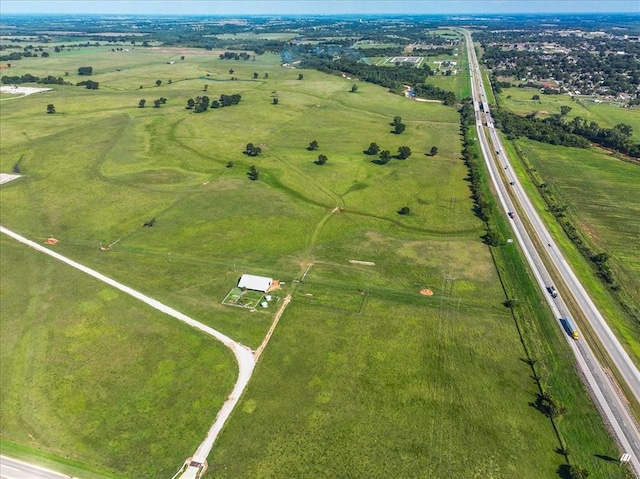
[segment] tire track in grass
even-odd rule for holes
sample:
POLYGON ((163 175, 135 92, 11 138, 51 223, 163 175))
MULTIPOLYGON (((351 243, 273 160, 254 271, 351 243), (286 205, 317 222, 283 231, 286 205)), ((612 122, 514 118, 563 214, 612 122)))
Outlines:
POLYGON ((66 257, 24 237, 0 225, 0 233, 4 234, 23 244, 48 255, 93 277, 145 303, 150 306, 183 322, 213 337, 231 349, 238 363, 239 370, 238 377, 232 391, 218 413, 215 420, 203 442, 199 446, 187 465, 186 463, 178 474, 187 468, 181 477, 191 477, 195 478, 213 447, 214 442, 237 404, 252 375, 255 365, 255 357, 253 351, 249 348, 223 334, 152 298, 66 257))

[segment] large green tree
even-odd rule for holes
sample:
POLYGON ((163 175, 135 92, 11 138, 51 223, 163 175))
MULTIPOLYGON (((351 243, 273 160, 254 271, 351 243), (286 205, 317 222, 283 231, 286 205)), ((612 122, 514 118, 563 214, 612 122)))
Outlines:
POLYGON ((403 123, 398 123, 396 124, 395 124, 393 132, 396 134, 400 134, 404 132, 406 128, 406 125, 403 123))
POLYGON ((326 155, 322 154, 320 154, 317 159, 314 163, 318 165, 325 165, 328 159, 326 155))
POLYGON ((403 160, 408 158, 412 154, 411 149, 407 146, 399 146, 398 151, 397 158, 403 160))
POLYGON ((380 149, 379 145, 377 143, 373 142, 371 142, 367 150, 364 150, 364 153, 368 155, 375 155, 379 153, 380 149))
POLYGON ((387 163, 391 160, 392 156, 390 151, 388 150, 382 150, 380 153, 378 163, 382 164, 386 164, 387 163))
POLYGON ((251 165, 247 174, 248 178, 253 181, 257 180, 259 177, 259 170, 256 169, 255 165, 251 165))

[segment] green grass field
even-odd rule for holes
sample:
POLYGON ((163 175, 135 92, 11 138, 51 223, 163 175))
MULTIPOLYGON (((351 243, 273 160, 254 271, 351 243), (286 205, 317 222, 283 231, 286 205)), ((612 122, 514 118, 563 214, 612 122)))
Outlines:
POLYGON ((99 473, 107 477, 171 477, 204 436, 235 380, 237 367, 230 352, 219 343, 66 266, 4 237, 0 238, 1 292, 2 310, 0 327, 2 332, 1 365, 2 380, 0 418, 3 439, 26 446, 37 452, 51 453, 86 466, 77 474, 99 473))
MULTIPOLYGON (((489 250, 480 241, 484 225, 473 215, 466 168, 460 159, 459 117, 455 109, 438 104, 413 102, 366 82, 351 94, 352 81, 307 70, 300 82, 297 71, 279 67, 279 56, 265 55, 248 62, 218 60, 217 53, 186 49, 138 48, 125 53, 92 48, 18 62, 13 74, 69 74, 70 81, 78 81, 77 67, 93 65, 99 91, 70 86, 2 103, 0 170, 9 173, 16 164, 25 177, 0 189, 2 224, 38 242, 52 235, 61 240, 54 249, 173 307, 256 349, 272 321, 272 309, 253 312, 220 304, 242 273, 263 274, 280 280, 294 297, 260 362, 248 391, 211 454, 211 477, 387 477, 425 471, 426 477, 552 477, 565 459, 554 451, 560 445, 548 418, 531 406, 537 392, 513 318, 501 303, 505 300, 489 250), (241 104, 197 114, 185 109, 187 99, 201 95, 206 84, 208 96, 241 93, 241 104), (362 151, 373 141, 394 154, 400 145, 410 146, 412 157, 377 166, 362 151), (263 146, 262 156, 252 159, 241 154, 248 142, 263 146), (392 135, 390 121, 400 115, 408 128, 402 135, 392 135), (261 170, 258 182, 246 178, 250 164, 261 170), (169 100, 160 109, 150 106, 161 95, 169 100), (313 164, 320 153, 329 157, 325 166, 313 164), (291 286, 311 264, 304 283, 291 286), (55 103, 57 114, 46 115, 46 104, 55 103), (311 140, 319 142, 318 152, 306 151, 311 140), (434 291, 432 298, 418 294, 423 287, 434 291), (396 214, 403 205, 412 210, 407 216, 396 214), (375 266, 352 264, 350 260, 375 262, 375 266), (150 229, 141 225, 152 217, 157 221, 150 229), (136 108, 141 97, 147 100, 147 108, 136 108), (424 154, 437 145, 436 157, 424 154), (109 252, 98 247, 116 242, 109 252), (280 104, 270 104, 275 90, 280 104)), ((76 459, 98 474, 142 478, 168 477, 198 445, 234 380, 232 358, 220 345, 36 253, 2 239, 2 375, 22 387, 3 388, 1 437, 28 449, 76 459), (36 376, 30 383, 25 367, 29 360, 38 363, 36 376), (17 400, 24 395, 40 399, 51 390, 50 402, 17 400), (19 420, 28 414, 38 419, 36 425, 19 420)), ((581 389, 566 394, 568 407, 585 408, 586 415, 567 416, 566 440, 598 477, 623 477, 592 454, 615 454, 615 448, 600 427, 583 435, 595 416, 581 389)))

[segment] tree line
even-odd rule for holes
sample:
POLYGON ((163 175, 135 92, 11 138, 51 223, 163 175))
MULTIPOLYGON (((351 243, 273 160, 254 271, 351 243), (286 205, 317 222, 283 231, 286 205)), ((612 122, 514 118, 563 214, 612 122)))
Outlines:
POLYGON ((239 53, 230 51, 226 51, 223 53, 219 54, 219 58, 222 60, 249 60, 252 56, 245 52, 244 51, 239 53))
MULTIPOLYGON (((468 170, 468 174, 472 196, 474 203, 474 211, 479 218, 486 223, 488 229, 488 222, 492 211, 491 204, 487 199, 483 191, 482 186, 481 160, 473 147, 473 142, 468 132, 469 128, 475 125, 475 114, 473 106, 470 100, 465 100, 460 110, 461 127, 463 138, 463 146, 462 153, 463 159, 468 170)), ((489 230, 484 237, 485 242, 490 245, 495 246, 499 243, 499 238, 493 230, 489 230)))
POLYGON ((26 74, 21 76, 9 76, 5 75, 0 78, 0 82, 4 84, 15 84, 32 83, 47 84, 70 85, 71 83, 67 82, 61 77, 57 78, 49 74, 47 77, 41 78, 30 74, 26 74))
POLYGON ((511 139, 523 136, 531 139, 549 144, 582 148, 588 148, 592 142, 636 158, 640 158, 640 143, 634 143, 632 139, 632 127, 626 124, 618 124, 611 128, 600 127, 597 122, 585 120, 580 117, 576 117, 569 121, 565 121, 563 114, 555 114, 541 120, 534 113, 523 117, 500 108, 493 110, 493 116, 497 124, 511 139))

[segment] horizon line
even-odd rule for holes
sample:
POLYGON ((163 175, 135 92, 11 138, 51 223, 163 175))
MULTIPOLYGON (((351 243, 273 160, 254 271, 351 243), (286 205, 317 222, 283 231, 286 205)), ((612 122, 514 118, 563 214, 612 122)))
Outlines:
POLYGON ((466 16, 474 15, 493 16, 515 15, 522 16, 550 16, 573 15, 633 15, 640 16, 640 12, 636 11, 577 11, 575 12, 568 11, 564 12, 495 12, 489 13, 485 12, 447 13, 394 13, 390 12, 368 13, 277 13, 252 14, 240 13, 235 14, 231 13, 220 14, 208 13, 139 13, 117 12, 104 13, 94 12, 81 12, 77 13, 61 12, 13 12, 1 14, 4 16, 11 15, 27 15, 31 16, 46 15, 73 16, 98 16, 117 15, 140 16, 205 16, 228 17, 271 17, 278 16, 301 17, 355 16, 363 17, 370 16, 466 16))

